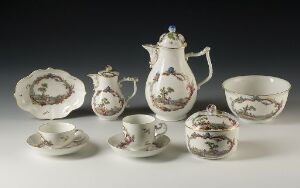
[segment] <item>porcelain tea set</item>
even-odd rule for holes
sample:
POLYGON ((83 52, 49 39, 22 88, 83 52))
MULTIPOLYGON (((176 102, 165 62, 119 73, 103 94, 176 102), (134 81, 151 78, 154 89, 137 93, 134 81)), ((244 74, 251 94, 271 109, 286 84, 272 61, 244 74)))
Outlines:
MULTIPOLYGON (((155 155, 166 149, 170 142, 170 138, 166 136, 167 126, 163 121, 179 121, 185 119, 196 101, 197 93, 201 86, 211 79, 213 72, 210 56, 210 48, 208 47, 197 53, 184 53, 187 45, 184 36, 176 32, 175 26, 169 26, 169 32, 162 34, 156 45, 146 44, 142 46, 150 53, 150 72, 146 83, 145 94, 149 108, 155 113, 156 117, 143 114, 135 114, 124 117, 122 121, 122 134, 116 134, 108 139, 109 146, 118 154, 130 157, 147 157, 155 155), (190 57, 205 56, 207 61, 209 70, 208 76, 198 84, 187 62, 190 57)), ((186 144, 189 151, 196 156, 208 159, 218 159, 229 155, 237 149, 239 128, 239 123, 237 117, 243 122, 254 123, 265 123, 279 115, 285 106, 291 85, 288 81, 271 76, 249 75, 230 78, 223 82, 227 103, 234 116, 226 112, 219 111, 215 105, 208 105, 206 109, 192 114, 185 122, 185 132, 186 144)), ((52 119, 64 118, 72 111, 82 106, 86 93, 84 83, 77 78, 62 70, 49 68, 44 70, 37 70, 17 83, 14 95, 18 105, 22 109, 29 112, 38 119, 52 119)), ((119 79, 119 73, 108 64, 105 69, 97 73, 87 75, 93 80, 94 94, 91 101, 91 105, 94 112, 101 120, 116 120, 122 114, 129 102, 136 94, 138 78, 132 77, 126 77, 119 79), (123 81, 129 81, 133 83, 133 93, 126 99, 122 93, 121 89, 123 81)), ((63 155, 73 153, 80 150, 87 144, 89 139, 88 135, 81 130, 76 129, 74 125, 65 123, 50 122, 39 127, 38 133, 31 135, 27 140, 28 145, 34 150, 49 155, 63 155)))

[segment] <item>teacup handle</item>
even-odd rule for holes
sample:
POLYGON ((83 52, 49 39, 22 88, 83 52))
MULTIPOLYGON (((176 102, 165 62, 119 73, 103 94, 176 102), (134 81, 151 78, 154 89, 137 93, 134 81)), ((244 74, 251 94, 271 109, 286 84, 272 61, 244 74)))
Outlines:
POLYGON ((84 137, 77 136, 84 133, 83 130, 79 129, 75 129, 75 134, 74 132, 75 137, 74 137, 73 141, 81 141, 84 137))
POLYGON ((125 81, 132 81, 133 83, 133 92, 126 100, 127 107, 129 106, 128 103, 135 95, 137 91, 137 85, 136 83, 138 82, 138 78, 130 77, 126 77, 122 78, 119 82, 120 87, 122 87, 122 84, 121 83, 125 81))
POLYGON ((162 122, 161 122, 156 125, 155 126, 155 137, 157 138, 163 135, 167 132, 167 124, 162 122))
POLYGON ((209 53, 210 49, 210 47, 205 47, 203 50, 197 53, 193 53, 193 52, 185 54, 186 61, 188 61, 188 58, 191 57, 196 57, 204 55, 206 55, 206 57, 209 69, 209 73, 207 77, 204 80, 197 84, 197 88, 200 89, 200 87, 211 79, 213 73, 213 69, 209 53))

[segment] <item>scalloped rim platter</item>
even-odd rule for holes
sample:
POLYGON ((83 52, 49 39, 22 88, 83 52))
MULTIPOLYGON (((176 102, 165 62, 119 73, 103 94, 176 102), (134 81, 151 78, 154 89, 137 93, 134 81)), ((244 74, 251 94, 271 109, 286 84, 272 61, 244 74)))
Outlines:
POLYGON ((45 69, 41 69, 33 71, 30 75, 22 79, 18 82, 16 86, 14 95, 16 99, 17 104, 22 110, 30 112, 34 116, 39 119, 54 119, 63 118, 67 116, 72 111, 82 106, 86 94, 85 87, 82 81, 66 72, 62 70, 50 68, 45 69))

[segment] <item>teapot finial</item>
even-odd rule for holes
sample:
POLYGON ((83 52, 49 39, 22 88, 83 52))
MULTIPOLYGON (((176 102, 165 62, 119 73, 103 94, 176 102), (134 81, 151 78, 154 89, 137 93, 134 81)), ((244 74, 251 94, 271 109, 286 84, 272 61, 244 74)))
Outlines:
POLYGON ((207 113, 211 115, 216 113, 217 111, 217 107, 213 104, 209 104, 206 109, 207 112, 209 112, 207 113))
POLYGON ((176 32, 176 26, 174 25, 170 25, 168 29, 169 31, 169 32, 173 33, 176 32))
POLYGON ((105 71, 110 72, 112 71, 112 66, 110 65, 106 65, 105 70, 105 71))

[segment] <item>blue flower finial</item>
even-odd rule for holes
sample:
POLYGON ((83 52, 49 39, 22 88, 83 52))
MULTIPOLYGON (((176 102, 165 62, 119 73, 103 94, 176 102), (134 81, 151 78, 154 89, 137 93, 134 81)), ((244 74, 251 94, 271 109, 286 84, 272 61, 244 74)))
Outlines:
POLYGON ((171 73, 169 74, 175 73, 175 69, 173 67, 169 67, 167 71, 169 73, 171 73))
POLYGON ((174 25, 170 25, 168 29, 170 33, 171 32, 173 32, 171 33, 176 32, 176 26, 174 25))

